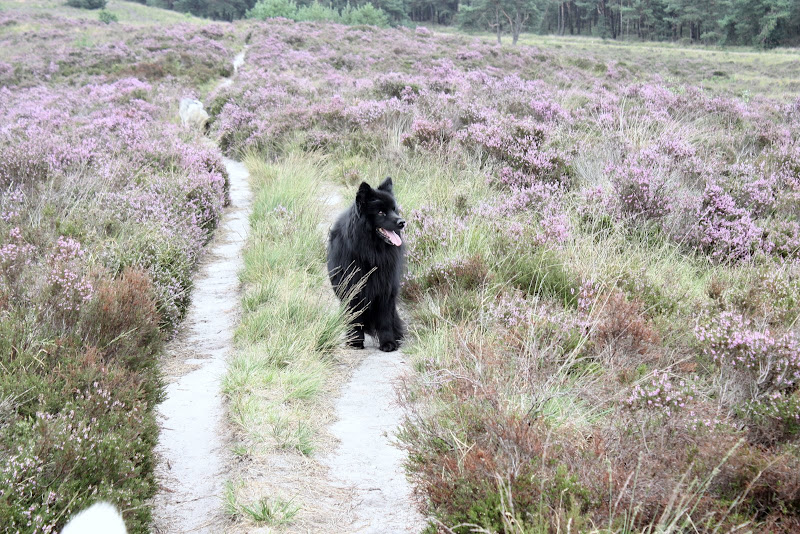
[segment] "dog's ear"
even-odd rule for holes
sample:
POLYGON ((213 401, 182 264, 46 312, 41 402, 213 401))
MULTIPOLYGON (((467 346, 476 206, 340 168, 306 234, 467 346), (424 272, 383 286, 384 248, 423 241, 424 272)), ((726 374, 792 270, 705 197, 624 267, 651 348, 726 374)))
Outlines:
POLYGON ((367 202, 372 195, 373 194, 373 190, 369 184, 365 182, 362 182, 358 190, 356 197, 356 207, 359 213, 364 213, 367 203, 367 202))
POLYGON ((393 185, 392 178, 390 177, 386 177, 383 182, 379 185, 377 189, 383 191, 387 192, 391 194, 393 193, 393 185))

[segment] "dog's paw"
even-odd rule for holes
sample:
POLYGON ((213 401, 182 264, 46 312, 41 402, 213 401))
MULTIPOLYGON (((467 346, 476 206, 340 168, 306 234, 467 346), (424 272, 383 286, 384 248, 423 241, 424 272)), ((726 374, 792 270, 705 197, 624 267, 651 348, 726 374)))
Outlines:
POLYGON ((380 343, 379 348, 382 351, 387 352, 391 352, 397 350, 398 346, 399 346, 397 342, 395 341, 384 341, 380 343))
POLYGON ((347 344, 350 348, 359 349, 363 349, 364 347, 364 342, 363 340, 355 341, 356 340, 347 342, 347 344))

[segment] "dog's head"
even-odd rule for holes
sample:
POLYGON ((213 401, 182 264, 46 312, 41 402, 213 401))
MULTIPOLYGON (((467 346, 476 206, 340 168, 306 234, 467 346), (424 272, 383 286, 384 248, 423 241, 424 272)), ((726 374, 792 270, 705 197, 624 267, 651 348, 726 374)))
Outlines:
POLYGON ((402 245, 402 240, 399 233, 405 226, 405 220, 400 217, 393 193, 392 179, 388 176, 375 190, 367 182, 362 182, 356 196, 356 208, 360 216, 365 218, 375 231, 387 244, 398 247, 402 245))

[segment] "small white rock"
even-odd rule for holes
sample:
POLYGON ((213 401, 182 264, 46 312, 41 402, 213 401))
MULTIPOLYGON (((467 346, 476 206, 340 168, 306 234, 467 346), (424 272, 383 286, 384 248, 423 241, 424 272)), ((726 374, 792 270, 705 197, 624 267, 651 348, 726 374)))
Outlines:
POLYGON ((203 103, 198 100, 189 98, 181 98, 179 113, 183 125, 200 130, 204 129, 209 118, 208 114, 204 109, 203 103))

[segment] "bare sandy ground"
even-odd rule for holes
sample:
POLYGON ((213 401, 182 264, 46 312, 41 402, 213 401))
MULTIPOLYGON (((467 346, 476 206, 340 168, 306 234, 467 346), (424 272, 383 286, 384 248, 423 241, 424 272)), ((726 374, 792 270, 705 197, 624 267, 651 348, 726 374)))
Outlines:
POLYGON ((226 357, 233 345, 233 332, 239 317, 239 288, 238 273, 242 267, 241 253, 249 227, 248 218, 251 195, 246 168, 240 163, 224 159, 231 185, 231 205, 226 211, 221 225, 206 252, 196 277, 191 306, 178 335, 168 346, 164 369, 167 382, 167 398, 158 408, 158 417, 162 427, 156 452, 160 460, 156 473, 162 489, 154 500, 155 529, 159 533, 220 532, 224 523, 221 513, 220 498, 230 459, 225 451, 224 408, 220 388, 220 380, 226 369, 226 357))
POLYGON ((406 453, 393 445, 393 437, 402 419, 402 412, 396 401, 395 384, 400 376, 408 371, 407 358, 400 352, 386 353, 380 351, 374 343, 364 349, 363 358, 342 390, 342 394, 335 405, 337 420, 329 429, 339 443, 332 453, 321 461, 330 468, 330 477, 334 484, 340 484, 351 490, 352 505, 346 532, 371 533, 385 533, 420 532, 425 524, 411 499, 411 489, 402 469, 406 453))

